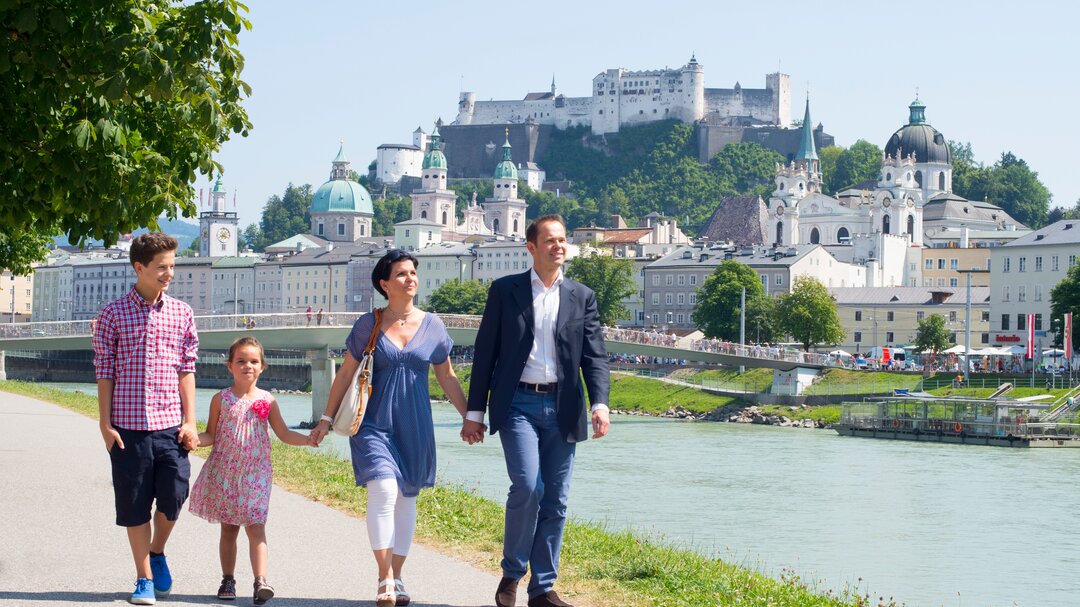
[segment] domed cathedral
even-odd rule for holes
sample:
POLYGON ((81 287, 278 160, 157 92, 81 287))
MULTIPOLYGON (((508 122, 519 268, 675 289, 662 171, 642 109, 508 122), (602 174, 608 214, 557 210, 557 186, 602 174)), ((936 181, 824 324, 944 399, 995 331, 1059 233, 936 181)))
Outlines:
POLYGON ((312 235, 334 242, 354 242, 362 238, 371 236, 373 209, 371 197, 367 190, 358 182, 350 179, 350 164, 345 156, 342 143, 338 153, 332 164, 330 180, 323 184, 315 193, 310 211, 312 235))
POLYGON ((482 204, 487 225, 495 235, 518 239, 525 237, 527 203, 518 197, 518 172, 512 160, 512 150, 509 140, 509 132, 507 128, 505 141, 503 145, 503 159, 496 166, 494 173, 494 185, 492 197, 482 204))
POLYGON ((424 219, 441 225, 444 238, 457 230, 456 205, 456 193, 447 187, 448 165, 447 160, 441 149, 441 137, 437 123, 430 139, 430 148, 423 158, 421 188, 409 194, 412 201, 412 211, 411 216, 413 220, 424 219))

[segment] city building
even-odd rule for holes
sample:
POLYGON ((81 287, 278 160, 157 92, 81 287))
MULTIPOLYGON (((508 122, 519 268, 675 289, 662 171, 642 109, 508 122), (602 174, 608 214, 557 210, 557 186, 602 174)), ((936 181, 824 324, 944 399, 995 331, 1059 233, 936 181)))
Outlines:
POLYGON ((9 270, 4 270, 0 275, 0 322, 8 322, 13 323, 30 321, 33 315, 34 273, 21 276, 17 276, 9 270))
POLYGON ((638 227, 628 228, 620 215, 612 215, 612 227, 602 228, 593 226, 576 228, 573 232, 572 239, 575 244, 593 243, 594 245, 608 250, 610 254, 620 258, 660 257, 669 253, 676 248, 690 244, 690 240, 678 226, 677 221, 652 211, 641 219, 638 227))
MULTIPOLYGON (((967 289, 908 287, 849 287, 828 289, 836 301, 841 324, 846 337, 838 347, 851 352, 867 352, 879 347, 903 346, 913 344, 916 339, 919 321, 933 314, 944 316, 946 330, 950 331, 950 344, 966 345, 967 313, 967 289)), ((990 342, 990 288, 985 285, 971 288, 971 336, 973 349, 987 347, 990 342)))
POLYGON ((1027 345, 1027 315, 1032 313, 1036 340, 1048 348, 1050 341, 1047 331, 1061 331, 1061 319, 1050 319, 1050 292, 1066 275, 1071 267, 1075 265, 1080 254, 1080 220, 1063 220, 1042 228, 1000 247, 990 249, 991 320, 992 343, 996 346, 1027 345))
POLYGON ((233 211, 227 211, 226 193, 219 175, 210 193, 210 210, 199 213, 200 233, 200 245, 199 256, 204 257, 232 257, 238 254, 239 231, 238 226, 238 216, 235 210, 235 199, 233 211))
POLYGON ((72 320, 89 320, 95 318, 104 305, 117 299, 132 289, 136 281, 134 270, 127 255, 116 253, 106 256, 78 259, 73 257, 72 277, 73 307, 72 320))
POLYGON ((424 305, 431 293, 447 282, 472 280, 476 245, 456 242, 443 242, 428 246, 413 252, 419 263, 417 270, 420 282, 416 297, 417 302, 424 305))

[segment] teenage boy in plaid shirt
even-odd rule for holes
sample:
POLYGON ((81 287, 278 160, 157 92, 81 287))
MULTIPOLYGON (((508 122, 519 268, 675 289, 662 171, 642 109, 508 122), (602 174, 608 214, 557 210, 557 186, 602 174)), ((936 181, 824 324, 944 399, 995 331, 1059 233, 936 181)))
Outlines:
POLYGON ((190 470, 188 452, 199 445, 195 414, 195 386, 194 375, 198 344, 193 313, 189 305, 164 294, 174 274, 177 239, 163 234, 146 233, 134 239, 129 253, 137 278, 133 290, 103 308, 94 325, 93 335, 101 433, 111 460, 117 524, 126 528, 137 574, 135 590, 128 602, 147 606, 168 595, 172 582, 163 550, 188 495, 190 470), (156 500, 156 511, 151 520, 151 510, 156 500))

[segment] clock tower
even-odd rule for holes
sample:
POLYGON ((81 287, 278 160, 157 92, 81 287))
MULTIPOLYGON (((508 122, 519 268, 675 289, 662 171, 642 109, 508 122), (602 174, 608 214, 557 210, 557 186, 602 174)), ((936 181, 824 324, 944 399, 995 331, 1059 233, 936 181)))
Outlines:
POLYGON ((199 216, 200 224, 200 256, 207 257, 236 257, 238 250, 238 217, 235 211, 230 212, 226 211, 226 194, 219 177, 216 181, 210 195, 210 210, 202 211, 199 216))

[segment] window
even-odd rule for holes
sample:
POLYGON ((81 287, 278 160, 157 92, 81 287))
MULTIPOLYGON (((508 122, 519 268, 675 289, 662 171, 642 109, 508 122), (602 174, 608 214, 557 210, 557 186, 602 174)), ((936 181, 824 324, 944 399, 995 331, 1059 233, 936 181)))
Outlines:
POLYGON ((1010 316, 1007 314, 1001 314, 1001 331, 1008 331, 1010 326, 1010 316))
POLYGON ((887 321, 890 322, 894 321, 894 311, 888 311, 887 314, 887 321))
POLYGON ((692 287, 693 286, 697 284, 697 275, 692 273, 689 277, 689 283, 692 287))
POLYGON ((665 282, 666 286, 672 286, 673 284, 673 275, 669 274, 665 276, 665 282))
POLYGON ((859 331, 855 331, 853 334, 853 341, 856 343, 860 343, 862 340, 862 333, 859 331))
POLYGON ((1016 320, 1017 318, 1016 326, 1018 331, 1022 331, 1026 330, 1026 314, 1017 314, 1016 320))
POLYGON ((659 322, 659 315, 655 313, 651 315, 651 322, 655 324, 659 322))
POLYGON ((685 315, 682 313, 678 313, 676 319, 677 317, 677 322, 681 324, 685 322, 685 315))
POLYGON ((775 284, 779 286, 784 284, 783 281, 783 275, 778 273, 775 277, 775 284))
POLYGON ((345 234, 345 224, 343 223, 339 223, 338 226, 338 235, 340 236, 345 234))
POLYGON ((320 236, 324 235, 324 226, 321 222, 317 226, 317 234, 320 236))
POLYGON ((1069 258, 1069 266, 1070 268, 1076 265, 1077 261, 1075 260, 1077 259, 1076 255, 1070 255, 1069 258))
POLYGON ((951 322, 956 322, 957 318, 957 312, 954 310, 949 312, 949 315, 948 320, 951 322))
POLYGON ((1034 330, 1039 331, 1043 330, 1042 315, 1041 313, 1034 313, 1034 330))
POLYGON ((1002 262, 1002 273, 1009 273, 1011 270, 1011 258, 1005 257, 1002 262))
POLYGON ((659 286, 660 282, 660 276, 657 274, 653 274, 652 277, 652 285, 655 286, 659 286))
POLYGON ((949 269, 952 270, 958 270, 958 262, 959 262, 958 258, 950 258, 949 263, 949 269))
POLYGON ((890 331, 889 331, 887 332, 886 333, 886 342, 888 343, 892 343, 895 341, 894 338, 894 332, 890 331))
POLYGON ((1051 257, 1051 271, 1055 271, 1055 272, 1059 270, 1059 256, 1055 255, 1051 257))
POLYGON ((937 263, 937 269, 939 270, 943 270, 945 269, 946 259, 944 258, 938 258, 937 263))
POLYGON ((677 285, 680 286, 684 286, 685 284, 685 275, 681 274, 677 276, 677 285))
POLYGON ((1017 292, 1018 296, 1016 300, 1021 302, 1026 301, 1026 285, 1018 285, 1017 292))
POLYGON ((673 297, 671 293, 667 293, 666 295, 665 293, 665 305, 670 306, 673 304, 673 297))
POLYGON ((683 293, 678 293, 677 296, 677 304, 681 306, 681 305, 685 305, 685 294, 683 293))
POLYGON ((1043 260, 1042 256, 1036 256, 1034 259, 1035 263, 1034 270, 1036 272, 1041 272, 1043 269, 1043 260))
POLYGON ((1026 257, 1022 256, 1018 258, 1018 272, 1026 272, 1026 257))
POLYGON ((861 321, 862 319, 862 311, 860 310, 856 310, 854 314, 854 320, 857 321, 861 321))
POLYGON ((916 312, 916 319, 919 320, 923 320, 925 316, 925 311, 920 310, 916 312))
POLYGON ((945 285, 945 279, 943 278, 938 278, 937 281, 937 286, 940 287, 944 287, 945 285))
POLYGON ((689 296, 689 304, 692 305, 696 305, 697 301, 696 297, 696 293, 690 293, 689 296))
POLYGON ((1006 302, 1010 301, 1010 286, 1006 285, 1002 287, 1002 302, 1006 302))
POLYGON ((952 344, 956 344, 957 342, 957 334, 954 332, 950 334, 949 342, 952 344))
POLYGON ((949 286, 954 288, 958 287, 958 278, 954 277, 950 278, 949 279, 949 286))
POLYGON ((1034 284, 1034 301, 1042 301, 1042 284, 1034 284))

